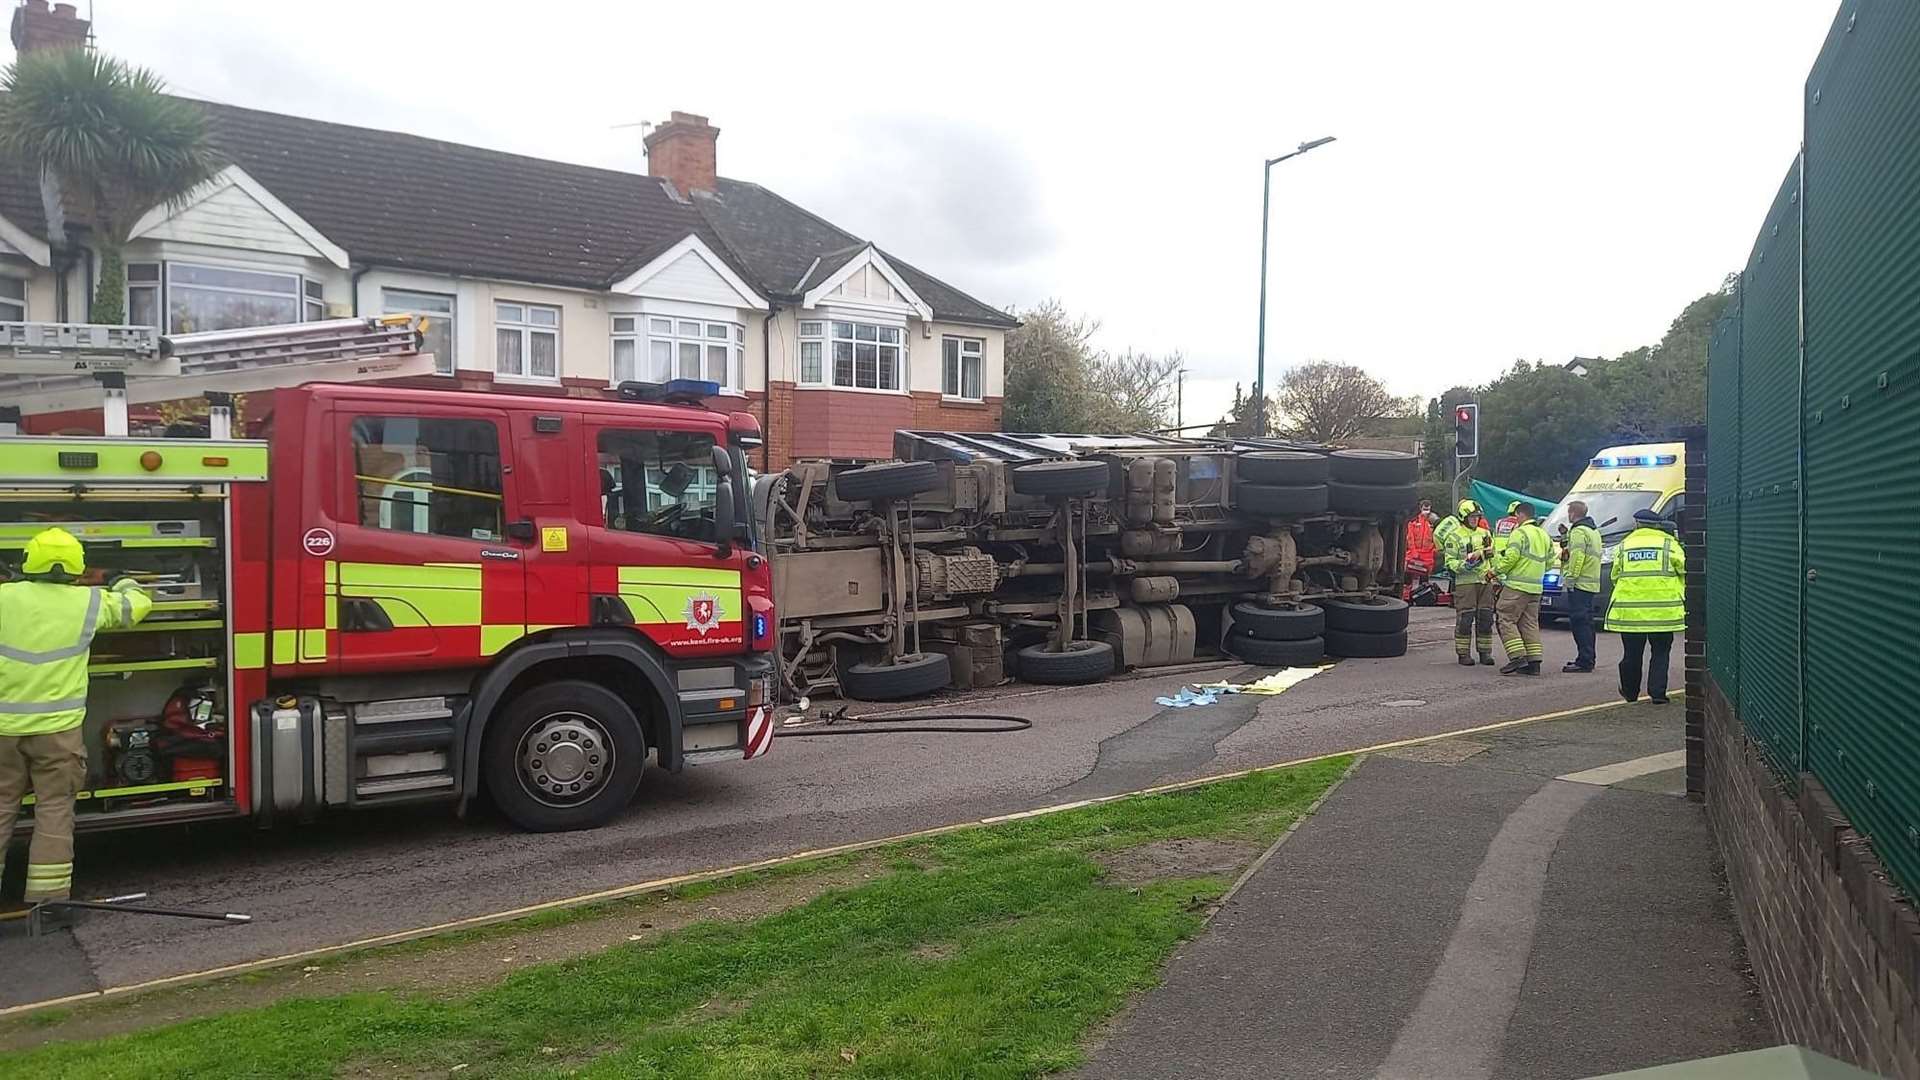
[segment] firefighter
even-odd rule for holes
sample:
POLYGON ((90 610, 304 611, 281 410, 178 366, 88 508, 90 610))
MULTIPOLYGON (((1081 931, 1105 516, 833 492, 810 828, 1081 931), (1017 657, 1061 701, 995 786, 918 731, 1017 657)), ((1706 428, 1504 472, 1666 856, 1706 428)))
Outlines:
POLYGON ((1496 610, 1499 630, 1509 662, 1500 670, 1503 675, 1539 675, 1543 651, 1538 632, 1539 607, 1552 543, 1546 532, 1533 522, 1534 512, 1530 504, 1516 503, 1510 512, 1519 522, 1510 532, 1503 551, 1496 556, 1487 572, 1488 580, 1498 580, 1500 587, 1496 610))
POLYGON ((1474 666, 1473 652, 1476 646, 1481 664, 1492 665, 1494 618, 1491 587, 1478 577, 1489 535, 1484 518, 1473 500, 1461 500, 1455 513, 1442 520, 1433 531, 1434 540, 1453 579, 1453 602, 1456 619, 1454 646, 1461 666, 1474 666))
POLYGON ((1672 524, 1649 509, 1635 512, 1636 529, 1619 544, 1613 567, 1613 587, 1604 627, 1620 635, 1624 652, 1619 665, 1620 693, 1625 702, 1637 701, 1641 685, 1643 655, 1651 648, 1644 678, 1649 699, 1656 704, 1666 704, 1668 667, 1673 634, 1685 628, 1684 578, 1685 558, 1681 543, 1671 534, 1672 524))
POLYGON ((1567 600, 1570 631, 1576 647, 1576 658, 1563 666, 1563 672, 1591 673, 1596 668, 1594 610, 1601 586, 1602 541, 1585 502, 1577 500, 1568 503, 1568 516, 1572 526, 1567 530, 1563 558, 1563 586, 1567 600))
POLYGON ((86 784, 87 754, 82 732, 87 700, 90 645, 96 632, 135 625, 150 613, 153 601, 129 578, 118 578, 109 589, 86 584, 82 543, 62 528, 49 528, 35 535, 26 546, 21 570, 24 580, 0 584, 0 848, 9 840, 22 798, 30 788, 35 796, 34 827, 29 850, 24 898, 29 904, 67 898, 71 888, 75 794, 86 784))
POLYGON ((1522 521, 1516 512, 1522 503, 1515 501, 1509 503, 1505 515, 1494 524, 1491 530, 1493 555, 1496 559, 1504 553, 1509 537, 1522 521))

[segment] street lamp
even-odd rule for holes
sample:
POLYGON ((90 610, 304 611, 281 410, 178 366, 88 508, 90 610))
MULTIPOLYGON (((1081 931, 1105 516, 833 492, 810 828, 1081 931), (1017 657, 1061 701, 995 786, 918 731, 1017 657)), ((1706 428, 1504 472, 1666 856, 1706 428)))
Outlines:
POLYGON ((1296 150, 1265 161, 1263 173, 1263 191, 1258 345, 1257 352, 1256 380, 1254 390, 1254 437, 1264 437, 1267 433, 1265 382, 1265 359, 1267 291, 1267 256, 1271 179, 1271 168, 1277 164, 1335 140, 1334 136, 1327 136, 1298 144, 1296 150))

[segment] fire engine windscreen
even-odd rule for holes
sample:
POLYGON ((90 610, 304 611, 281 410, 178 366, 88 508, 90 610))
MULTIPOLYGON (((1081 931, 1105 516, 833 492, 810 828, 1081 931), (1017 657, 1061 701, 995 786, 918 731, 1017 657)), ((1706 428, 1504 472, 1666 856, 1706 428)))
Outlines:
POLYGON ((503 534, 503 506, 499 436, 496 422, 489 419, 360 416, 354 420, 352 429, 361 526, 487 541, 499 541, 503 534))
POLYGON ((717 542, 721 537, 716 525, 718 475, 714 465, 715 439, 707 433, 609 429, 599 432, 597 443, 605 518, 608 528, 703 542, 717 542))

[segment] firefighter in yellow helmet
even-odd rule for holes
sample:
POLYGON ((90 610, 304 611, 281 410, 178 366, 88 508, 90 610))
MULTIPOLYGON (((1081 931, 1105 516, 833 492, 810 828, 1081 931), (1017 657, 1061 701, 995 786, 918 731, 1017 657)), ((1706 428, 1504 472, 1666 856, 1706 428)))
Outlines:
POLYGON ((0 848, 8 841, 23 797, 30 789, 36 798, 24 898, 29 903, 68 898, 71 886, 75 795, 85 785, 88 758, 81 730, 86 711, 90 646, 96 632, 135 625, 149 614, 153 601, 128 577, 104 588, 83 584, 84 552, 80 542, 64 529, 48 528, 28 541, 21 570, 25 580, 0 584, 0 848))
POLYGON ((1510 513, 1520 522, 1508 535, 1504 546, 1487 571, 1488 578, 1497 580, 1500 586, 1496 609, 1497 622, 1509 662, 1500 670, 1503 675, 1540 675, 1543 649, 1538 632, 1538 615, 1552 543, 1547 534, 1534 523, 1534 508, 1528 503, 1517 503, 1510 513))
POLYGON ((1479 663, 1491 665, 1494 634, 1493 588, 1481 580, 1481 566, 1489 536, 1484 518, 1473 500, 1461 500, 1455 513, 1442 520, 1433 532, 1435 543, 1451 574, 1456 622, 1454 644, 1458 662, 1465 667, 1474 665, 1472 652, 1477 643, 1479 663))

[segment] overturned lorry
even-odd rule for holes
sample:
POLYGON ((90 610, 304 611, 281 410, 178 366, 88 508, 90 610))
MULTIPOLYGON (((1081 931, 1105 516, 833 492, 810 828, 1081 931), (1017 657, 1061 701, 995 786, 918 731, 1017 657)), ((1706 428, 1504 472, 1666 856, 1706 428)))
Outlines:
POLYGON ((1406 650, 1407 607, 1397 596, 1405 521, 1416 505, 1417 459, 1408 454, 1257 440, 899 431, 894 461, 860 465, 808 460, 758 480, 756 519, 774 574, 781 678, 790 699, 827 692, 873 701, 912 697, 945 687, 968 689, 1016 678, 1035 683, 1089 683, 1121 670, 1183 663, 1223 654, 1262 666, 1304 665, 1328 656, 1398 656, 1406 650))

